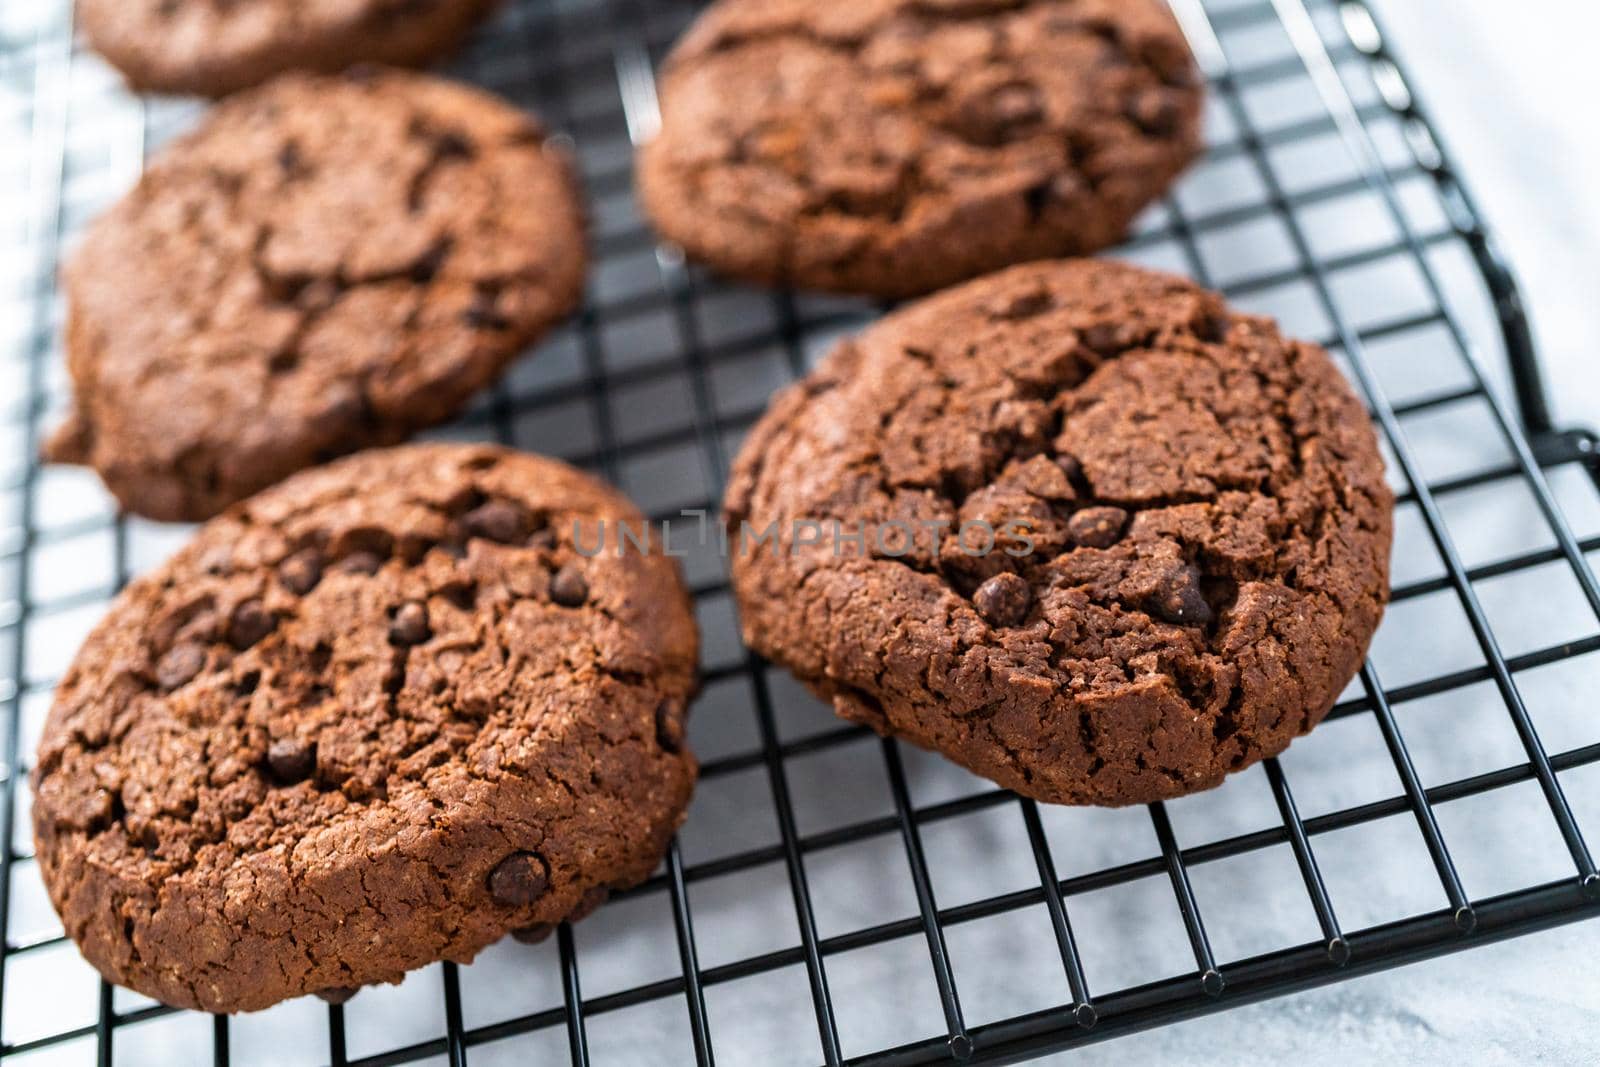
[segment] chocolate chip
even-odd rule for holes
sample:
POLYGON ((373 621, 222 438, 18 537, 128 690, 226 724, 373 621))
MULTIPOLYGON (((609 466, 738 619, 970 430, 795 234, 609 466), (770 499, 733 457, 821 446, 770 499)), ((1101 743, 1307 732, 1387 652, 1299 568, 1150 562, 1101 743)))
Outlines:
POLYGON ((1204 625, 1213 621, 1213 613, 1203 595, 1198 573, 1191 566, 1176 566, 1160 577, 1148 608, 1166 622, 1184 625, 1204 625))
POLYGON ((1174 132, 1181 116, 1181 109, 1174 95, 1159 89, 1151 88, 1139 93, 1128 106, 1126 116, 1145 132, 1154 136, 1166 136, 1174 132))
POLYGON ((217 576, 229 574, 232 566, 232 549, 227 546, 213 546, 205 551, 200 559, 200 566, 205 573, 217 576))
POLYGON ((1120 508, 1108 506, 1086 508, 1076 512, 1069 518, 1067 526, 1069 536, 1076 545, 1101 549, 1109 547, 1119 540, 1128 518, 1127 512, 1120 508))
POLYGON ((987 145, 998 145, 1015 138, 1036 126, 1044 117, 1043 98, 1036 87, 1019 82, 1001 86, 989 93, 970 99, 961 105, 956 120, 963 135, 976 143, 987 145))
POLYGON ((684 709, 682 703, 675 699, 667 699, 658 704, 655 711, 655 732, 658 743, 663 750, 669 753, 677 753, 681 750, 684 734, 684 709))
POLYGON ((451 243, 449 238, 441 238, 421 255, 411 266, 410 275, 411 280, 419 285, 431 282, 437 274, 450 252, 451 243))
POLYGON ((356 574, 370 576, 376 574, 381 569, 382 561, 378 554, 370 551, 358 551, 342 558, 336 565, 336 569, 343 573, 356 574))
POLYGON ((501 861, 488 876, 488 887, 491 895, 498 904, 516 907, 532 904, 542 897, 549 887, 548 869, 544 859, 531 852, 517 852, 501 861))
POLYGON ((157 680, 163 689, 172 690, 182 686, 194 678, 204 666, 206 658, 205 647, 193 642, 185 642, 170 649, 159 661, 157 667, 157 680))
POLYGON ((277 161, 282 171, 291 175, 299 171, 302 165, 302 159, 297 141, 291 140, 284 142, 277 155, 277 161))
POLYGON ((434 151, 437 158, 472 158, 475 154, 475 147, 468 137, 462 133, 454 130, 446 130, 434 135, 434 151))
POLYGON ((987 310, 993 318, 1005 320, 1015 320, 1028 318, 1039 314, 1051 308, 1054 303, 1052 295, 1048 289, 1042 286, 1004 295, 992 303, 987 310))
POLYGON ((322 559, 320 554, 315 548, 307 548, 293 554, 287 558, 279 565, 278 572, 280 580, 290 591, 299 595, 305 595, 315 588, 322 576, 322 559))
POLYGON ((992 94, 990 106, 992 115, 1002 124, 1013 127, 1038 121, 1044 116, 1043 99, 1037 88, 1026 84, 1012 84, 1001 87, 992 94))
POLYGON ((1037 221, 1047 209, 1053 206, 1070 204, 1082 197, 1090 189, 1082 179, 1073 174, 1059 174, 1047 181, 1028 187, 1024 192, 1024 202, 1031 219, 1037 221))
POLYGON ((555 924, 541 923, 512 930, 512 938, 521 944, 536 945, 546 941, 556 929, 555 924))
POLYGON ((1106 323, 1098 323, 1081 332, 1081 340, 1084 346, 1102 356, 1113 356, 1119 354, 1129 346, 1126 329, 1116 324, 1106 323))
POLYGON ((473 536, 505 544, 515 543, 523 538, 531 525, 531 518, 525 508, 512 501, 496 499, 486 502, 470 511, 462 519, 469 533, 473 536))
POLYGON ((512 321, 497 310, 498 300, 496 294, 479 291, 475 296, 473 302, 462 314, 463 321, 471 328, 498 331, 509 329, 512 321))
POLYGON ((1207 315, 1196 327, 1196 336, 1200 339, 1209 343, 1220 343, 1225 339, 1232 325, 1230 317, 1225 314, 1207 315))
POLYGON ((983 582, 973 594, 973 602, 985 619, 995 626, 1016 626, 1026 618, 1031 602, 1031 591, 1025 579, 1015 573, 1005 572, 996 575, 983 582))
POLYGON ((575 564, 569 563, 561 568, 554 577, 551 584, 551 597, 555 603, 568 607, 578 607, 584 603, 589 593, 588 584, 583 574, 575 564))
POLYGON ((1055 457, 1055 462, 1066 475, 1068 479, 1074 481, 1081 477, 1083 472, 1081 463, 1073 456, 1069 454, 1061 454, 1055 457))
POLYGON ((352 988, 348 987, 334 987, 316 992, 315 996, 331 1005, 341 1005, 347 1002, 359 992, 359 987, 352 988))
POLYGON ((414 600, 404 603, 396 612, 389 627, 389 640, 396 645, 408 646, 419 644, 427 640, 431 633, 427 611, 424 605, 414 600))
POLYGON ((229 622, 227 637, 230 643, 238 650, 247 649, 266 637, 276 625, 275 617, 265 609, 259 600, 251 599, 243 602, 234 609, 229 622))
POLYGON ((316 747, 314 742, 292 737, 284 737, 271 742, 267 752, 268 766, 275 780, 281 784, 287 785, 302 781, 311 776, 316 766, 316 747))

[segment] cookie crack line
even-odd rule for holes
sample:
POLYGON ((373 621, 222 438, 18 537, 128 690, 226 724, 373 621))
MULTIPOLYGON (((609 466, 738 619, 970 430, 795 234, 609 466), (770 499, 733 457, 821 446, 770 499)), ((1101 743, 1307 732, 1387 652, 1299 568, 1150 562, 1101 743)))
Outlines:
POLYGON ((695 683, 696 639, 687 595, 672 563, 659 553, 582 558, 560 520, 643 521, 620 496, 564 465, 485 446, 425 445, 362 454, 295 478, 216 519, 162 569, 131 584, 87 642, 59 688, 32 773, 36 851, 50 896, 86 957, 110 979, 179 1006, 250 1011, 291 995, 397 980, 404 971, 440 957, 464 961, 506 932, 581 916, 605 889, 645 878, 682 816, 696 765, 683 745, 682 720, 695 683))
POLYGON ((741 278, 887 296, 913 295, 1011 263, 1107 246, 1198 150, 1199 81, 1180 32, 1162 5, 1135 0, 1127 7, 1060 0, 952 5, 877 3, 845 9, 779 3, 750 8, 727 2, 711 5, 668 59, 663 70, 661 132, 639 155, 640 193, 654 223, 692 255, 741 278))
MULTIPOLYGON (((1269 471, 1252 480, 1233 482, 1217 476, 1212 490, 1152 497, 1099 492, 1073 456, 1056 450, 1051 440, 1059 437, 1075 385, 1048 390, 1055 429, 1038 447, 1026 448, 1013 439, 985 464, 985 480, 973 487, 956 489, 892 480, 880 451, 853 457, 849 468, 877 477, 880 490, 888 499, 901 490, 930 493, 958 513, 966 500, 996 488, 1006 468, 1016 461, 1042 456, 1067 468, 1075 491, 1068 514, 1108 508, 1125 513, 1120 521, 1125 528, 1144 512, 1162 512, 1187 505, 1215 506, 1224 494, 1243 494, 1276 504, 1283 502, 1269 471)), ((1209 323, 1203 332, 1192 323, 1178 323, 1158 338, 1149 335, 1120 345, 1103 345, 1093 349, 1094 369, 1130 354, 1163 350, 1175 340, 1187 340, 1202 346, 1187 354, 1218 364, 1212 346, 1225 341, 1226 324, 1209 323)), ((1302 452, 1322 435, 1299 426, 1288 414, 1273 384, 1259 368, 1247 368, 1270 399, 1270 411, 1288 443, 1285 453, 1299 472, 1302 452)), ((1049 569, 1065 554, 1095 549, 1064 541, 1044 551, 1032 551, 1018 558, 1019 570, 1032 586, 1050 584, 1049 569)), ((945 398, 927 419, 936 424, 950 397, 960 393, 962 384, 937 370, 933 356, 911 344, 901 347, 899 355, 928 369, 926 379, 945 398)), ((940 579, 951 593, 964 600, 972 594, 957 587, 944 560, 927 561, 902 555, 876 555, 870 558, 940 579)), ((1201 579, 1240 580, 1238 571, 1224 572, 1209 563, 1196 546, 1177 536, 1166 538, 1183 550, 1187 564, 1197 567, 1201 579)), ((1245 570, 1245 580, 1283 580, 1281 557, 1272 571, 1264 564, 1245 570)), ((1113 603, 1157 621, 1146 608, 1135 602, 1111 597, 1113 603)), ((1326 517, 1329 507, 1319 499, 1308 526, 1315 528, 1326 517)), ((1223 612, 1203 624, 1214 645, 1223 612)), ((1018 389, 1018 400, 1027 392, 1009 368, 999 368, 1018 389)), ((1303 527, 1298 519, 1290 519, 1278 536, 1303 527)), ((842 522, 847 516, 835 515, 814 517, 842 522)), ((844 560, 836 558, 826 565, 841 566, 844 560)), ((947 479, 955 473, 947 470, 940 473, 947 479)))
POLYGON ((1237 314, 1189 283, 1113 264, 1058 262, 1015 268, 901 309, 835 351, 804 384, 783 394, 749 436, 735 467, 725 514, 731 527, 805 520, 863 530, 890 520, 941 527, 943 545, 909 542, 890 552, 867 540, 799 549, 797 534, 735 557, 734 580, 747 642, 833 701, 842 715, 941 750, 1005 785, 1049 801, 1122 803, 1185 792, 1281 748, 1320 719, 1357 665, 1386 600, 1390 501, 1373 435, 1351 393, 1321 350, 1281 338, 1268 321, 1237 314), (976 520, 989 525, 988 554, 948 551, 956 529, 976 520), (1021 517, 1028 547, 1002 556, 993 533, 1021 517), (1071 713, 1072 737, 1054 718, 1071 713))
POLYGON ((537 120, 471 89, 419 75, 373 71, 337 77, 292 76, 218 106, 199 129, 160 154, 133 192, 95 223, 68 271, 68 360, 77 396, 72 413, 44 450, 47 459, 93 464, 124 507, 157 518, 198 520, 297 469, 364 446, 391 444, 448 416, 580 300, 586 240, 576 181, 565 153, 551 146, 537 120), (172 275, 164 289, 145 277, 112 277, 106 265, 139 255, 172 275), (351 139, 365 131, 372 145, 354 157, 351 139))

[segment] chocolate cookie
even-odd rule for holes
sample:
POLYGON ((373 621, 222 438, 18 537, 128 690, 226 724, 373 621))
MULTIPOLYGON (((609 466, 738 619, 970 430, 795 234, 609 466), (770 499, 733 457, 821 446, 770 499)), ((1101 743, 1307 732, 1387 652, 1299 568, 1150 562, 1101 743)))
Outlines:
POLYGON ((778 395, 737 458, 726 507, 736 553, 732 574, 747 643, 792 671, 843 716, 934 749, 1013 790, 1050 802, 1126 805, 1216 786, 1226 774, 1279 751, 1320 721, 1357 668, 1386 602, 1392 504, 1370 420, 1322 349, 1282 337, 1270 320, 1231 313, 1220 298, 1184 280, 1112 263, 1061 260, 1018 267, 934 296, 894 314, 835 350, 808 379, 778 395))
POLYGON ((1163 191, 1198 151, 1202 91, 1186 41, 1162 0, 867 0, 822 5, 803 0, 720 0, 705 13, 675 49, 662 72, 660 133, 639 155, 638 192, 659 230, 691 255, 730 275, 762 282, 895 297, 924 292, 1023 260, 1093 251, 1117 243, 1136 214, 1163 191))
POLYGON ((417 66, 452 50, 478 21, 496 6, 497 0, 342 0, 338 3, 271 0, 80 0, 78 21, 91 46, 118 68, 135 90, 219 96, 260 83, 289 70, 335 72, 359 62, 417 66))
POLYGON ((476 445, 417 445, 364 453, 300 475, 227 511, 162 568, 130 585, 89 638, 57 690, 33 771, 35 841, 42 876, 69 935, 107 979, 174 1005, 220 1012, 258 1009, 288 997, 400 979, 405 971, 442 958, 464 962, 497 937, 584 914, 607 890, 646 878, 682 819, 697 769, 682 741, 686 703, 694 687, 697 638, 690 605, 674 565, 658 552, 594 553, 600 529, 640 518, 620 494, 553 460, 476 445))
POLYGON ((92 464, 125 507, 153 518, 199 520, 300 468, 361 447, 398 442, 420 428, 448 419, 581 298, 586 240, 570 162, 530 117, 478 91, 422 75, 374 72, 350 77, 291 76, 220 104, 202 126, 157 159, 133 191, 93 226, 67 271, 67 360, 76 389, 75 409, 46 449, 48 459, 92 464))

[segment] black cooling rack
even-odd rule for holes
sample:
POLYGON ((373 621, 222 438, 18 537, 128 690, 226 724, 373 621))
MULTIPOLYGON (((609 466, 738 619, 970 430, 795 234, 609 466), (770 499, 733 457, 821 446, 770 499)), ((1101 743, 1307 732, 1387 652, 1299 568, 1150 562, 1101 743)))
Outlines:
MULTIPOLYGON (((64 939, 38 883, 27 824, 26 764, 55 679, 114 590, 180 541, 184 532, 119 518, 87 474, 40 468, 34 449, 63 402, 55 269, 78 227, 131 183, 147 151, 195 117, 196 105, 135 100, 73 39, 71 3, 7 5, 0 21, 0 399, 0 708, 5 732, 0 854, 0 1058, 55 1063, 836 1063, 1012 1062, 1600 914, 1600 880, 1580 822, 1600 819, 1600 730, 1586 710, 1600 652, 1600 588, 1585 556, 1600 551, 1600 475, 1592 435, 1553 427, 1515 285, 1361 1, 1173 0, 1212 86, 1207 156, 1115 255, 1186 272, 1331 347, 1360 387, 1385 438, 1399 500, 1394 603, 1362 674, 1317 734, 1209 794, 1144 809, 1097 811, 1038 807, 921 753, 840 723, 738 644, 722 563, 703 554, 686 560, 706 638, 706 691, 691 729, 705 772, 692 817, 657 876, 543 947, 496 945, 469 968, 441 964, 332 1008, 309 999, 234 1020, 174 1011, 101 983, 64 939), (1515 413, 1491 382, 1504 366, 1515 413)), ((715 507, 729 456, 771 393, 876 311, 859 303, 737 288, 695 271, 653 240, 630 201, 629 154, 656 122, 653 64, 694 13, 689 2, 512 1, 455 66, 457 73, 534 108, 574 141, 588 184, 598 261, 587 307, 444 436, 489 437, 560 455, 618 482, 661 519, 715 507)))

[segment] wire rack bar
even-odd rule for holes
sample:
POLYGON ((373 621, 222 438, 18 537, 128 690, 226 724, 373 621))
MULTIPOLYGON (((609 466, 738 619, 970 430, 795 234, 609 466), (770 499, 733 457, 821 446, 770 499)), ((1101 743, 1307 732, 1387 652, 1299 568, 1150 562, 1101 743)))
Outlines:
POLYGON ((1275 756, 1263 761, 1278 810, 1319 923, 1325 938, 1329 960, 1336 966, 1343 966, 1349 960, 1349 945, 1340 928, 1330 900, 1327 887, 1319 871, 1311 845, 1280 764, 1275 756))
POLYGON ((1439 829, 1430 804, 1373 667, 1369 662, 1362 667, 1361 680, 1397 773, 1402 782, 1409 808, 1414 816, 1453 912, 1455 924, 1463 932, 1470 932, 1477 921, 1439 829))
POLYGON ((784 764, 785 748, 779 744, 765 668, 755 663, 752 673, 756 694, 756 707, 762 746, 760 760, 766 767, 779 827, 783 859, 789 880, 802 942, 801 946, 816 1017, 819 1037, 826 1067, 838 1067, 842 1059, 838 1032, 820 948, 815 913, 802 856, 802 850, 784 764))
POLYGON ((563 996, 568 1040, 572 1067, 588 1067, 589 1058, 583 1011, 583 1001, 571 924, 561 923, 557 932, 563 980, 563 996))
MULTIPOLYGON (((1341 136, 1358 156, 1369 185, 1381 198, 1388 214, 1399 229, 1435 303, 1443 307, 1446 298, 1438 276, 1422 249, 1426 241, 1418 236, 1403 212, 1370 133, 1355 115, 1356 108, 1303 0, 1272 0, 1323 99, 1339 126, 1341 136)), ((1600 583, 1584 561, 1573 534, 1529 446, 1483 378, 1473 347, 1459 321, 1447 317, 1445 325, 1475 380, 1489 395, 1489 409, 1504 444, 1513 452, 1520 472, 1532 488, 1542 517, 1550 527, 1595 616, 1600 621, 1600 583)), ((1481 263, 1492 286, 1498 281, 1506 293, 1515 294, 1505 263, 1491 251, 1480 226, 1458 220, 1452 230, 1488 260, 1481 263)), ((1518 328, 1508 340, 1514 356, 1520 348, 1528 358, 1511 360, 1514 366, 1525 362, 1524 375, 1538 375, 1524 314, 1512 317, 1518 328)), ((1404 99, 1389 103, 1403 114, 1414 98, 1403 80, 1398 81, 1404 99)), ((1451 182, 1451 194, 1466 202, 1466 194, 1459 182, 1451 182)), ((1547 414, 1536 410, 1533 415, 1548 422, 1547 414)), ((1532 392, 1542 400, 1542 386, 1532 392)), ((1399 69, 1390 64, 1399 79, 1399 69)))
POLYGON ((945 1045, 950 1055, 963 1062, 971 1057, 973 1049, 961 1008, 919 831, 910 814, 912 807, 897 744, 891 738, 882 738, 880 745, 894 800, 897 824, 910 867, 921 918, 921 928, 925 936, 948 1032, 945 1045))
POLYGON ((1195 900, 1182 854, 1177 845, 1164 803, 1158 801, 1147 806, 1162 854, 1164 867, 1172 887, 1196 963, 1201 987, 1208 996, 1217 997, 1223 993, 1226 985, 1224 977, 1218 970, 1200 912, 1195 900))
POLYGON ((1090 996, 1080 957, 1058 886, 1059 882, 1048 841, 1045 836, 1037 805, 1031 798, 1018 798, 1044 893, 1044 900, 1048 910, 1065 974, 1074 999, 1073 1016, 1078 1025, 1086 1028, 1095 1025, 1097 1014, 1090 996))

